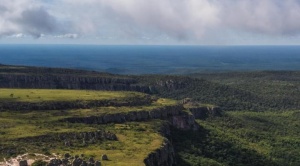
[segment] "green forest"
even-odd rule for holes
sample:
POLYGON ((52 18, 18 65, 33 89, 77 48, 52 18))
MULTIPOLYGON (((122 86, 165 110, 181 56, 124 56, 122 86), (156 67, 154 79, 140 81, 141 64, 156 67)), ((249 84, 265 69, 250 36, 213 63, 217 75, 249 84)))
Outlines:
MULTIPOLYGON (((166 139, 172 144, 175 154, 173 165, 186 166, 282 166, 299 166, 300 146, 300 72, 294 71, 264 71, 242 72, 197 73, 186 75, 116 75, 91 71, 51 68, 45 68, 18 66, 0 66, 0 81, 1 93, 0 98, 2 131, 0 133, 0 139, 9 141, 0 144, 0 151, 5 152, 10 143, 18 144, 13 137, 29 137, 28 134, 34 134, 40 138, 39 134, 46 135, 52 125, 42 125, 48 121, 36 118, 40 112, 45 118, 50 115, 66 129, 57 126, 55 130, 61 132, 77 130, 81 132, 85 130, 95 130, 100 128, 86 120, 88 124, 77 123, 82 116, 104 116, 109 115, 128 116, 130 111, 135 116, 140 116, 137 112, 154 112, 165 111, 164 106, 181 104, 185 101, 192 101, 191 106, 198 107, 200 111, 204 109, 209 116, 201 117, 196 117, 194 126, 198 126, 196 130, 179 129, 171 125, 170 131, 161 132, 163 126, 172 122, 168 119, 160 118, 149 121, 140 120, 131 122, 127 122, 122 118, 116 122, 101 125, 103 129, 115 132, 123 145, 128 144, 133 140, 135 148, 143 151, 143 155, 132 155, 133 148, 126 151, 128 147, 121 147, 117 141, 116 146, 110 142, 101 142, 98 147, 107 147, 100 151, 110 154, 117 161, 110 162, 102 161, 110 166, 116 163, 122 164, 131 157, 134 162, 141 164, 144 157, 155 150, 147 145, 145 150, 142 144, 151 142, 158 148, 166 139), (63 122, 58 119, 69 119, 75 118, 75 123, 63 122), (34 117, 34 120, 22 121, 21 117, 34 117), (17 124, 34 125, 26 128, 17 127, 17 124), (130 150, 130 155, 121 160, 116 159, 124 154, 128 155, 130 150), (49 109, 55 109, 51 111, 38 111, 29 109, 49 109), (217 108, 222 112, 215 115, 213 108, 217 108), (117 150, 118 155, 114 156, 114 151, 107 152, 106 150, 117 150), (41 125, 43 130, 36 129, 36 125, 41 125), (29 129, 36 132, 33 133, 23 132, 29 129), (113 145, 113 149, 106 148, 113 145), (11 132, 15 135, 6 135, 11 132), (137 135, 140 140, 135 139, 137 135), (78 130, 82 126, 86 127, 78 130), (151 139, 146 138, 150 135, 151 139)), ((180 107, 179 115, 183 118, 192 117, 193 114, 189 107, 180 107)), ((83 150, 91 156, 100 156, 95 154, 97 145, 90 153, 87 149, 83 150)), ((49 152, 34 146, 40 153, 49 152)), ((85 146, 79 146, 74 152, 80 151, 85 146)), ((60 153, 65 153, 67 148, 59 149, 60 153)), ((56 150, 51 145, 48 149, 56 150)), ((10 156, 18 155, 15 151, 10 156)), ((27 140, 26 138, 21 138, 18 140, 27 140)), ((3 152, 1 156, 7 156, 3 152)), ((164 112, 160 112, 162 117, 164 112)))
POLYGON ((208 165, 217 166, 225 165, 236 166, 240 165, 271 166, 285 166, 283 165, 297 166, 300 162, 299 158, 300 152, 300 133, 299 129, 300 125, 300 111, 269 112, 251 112, 245 111, 235 112, 229 111, 222 117, 211 118, 204 120, 197 120, 201 127, 200 132, 195 132, 175 130, 173 138, 174 144, 178 153, 179 165, 208 165))

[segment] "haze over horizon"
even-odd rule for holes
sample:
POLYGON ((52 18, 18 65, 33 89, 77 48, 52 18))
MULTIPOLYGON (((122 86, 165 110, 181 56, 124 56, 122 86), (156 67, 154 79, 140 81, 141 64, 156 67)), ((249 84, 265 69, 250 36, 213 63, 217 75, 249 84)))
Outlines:
POLYGON ((143 0, 54 0, 0 0, 0 44, 20 44, 24 43, 39 44, 126 44, 132 45, 139 44, 151 45, 154 44, 170 45, 174 44, 185 45, 300 45, 300 1, 296 0, 233 0, 229 1, 215 0, 211 1, 207 0, 155 0, 151 1, 143 0))

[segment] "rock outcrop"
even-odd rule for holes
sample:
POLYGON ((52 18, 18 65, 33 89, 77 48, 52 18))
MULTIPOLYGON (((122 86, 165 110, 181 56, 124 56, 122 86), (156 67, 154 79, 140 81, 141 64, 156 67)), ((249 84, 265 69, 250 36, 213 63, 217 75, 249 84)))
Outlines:
POLYGON ((193 114, 189 114, 188 112, 184 112, 179 116, 174 116, 170 118, 171 125, 176 128, 178 129, 185 130, 193 130, 195 131, 199 129, 199 125, 195 122, 195 118, 193 114))
POLYGON ((28 164, 27 160, 22 160, 19 162, 19 166, 28 166, 28 164))
POLYGON ((38 136, 32 137, 20 138, 19 140, 26 142, 32 141, 35 142, 49 142, 54 141, 61 142, 61 145, 64 146, 74 146, 78 144, 82 145, 83 144, 92 144, 100 141, 107 140, 116 141, 118 140, 116 134, 110 132, 99 130, 98 131, 92 132, 65 133, 55 134, 51 134, 38 136))
POLYGON ((115 107, 124 106, 133 106, 146 105, 150 105, 153 101, 153 100, 150 96, 147 96, 143 97, 136 97, 128 98, 121 100, 97 100, 83 101, 79 100, 73 101, 55 101, 33 102, 15 102, 17 101, 9 102, 11 101, 0 102, 0 111, 3 110, 13 110, 17 111, 22 110, 54 110, 75 109, 86 109, 94 107, 98 107, 117 106, 115 107))
POLYGON ((183 112, 182 113, 183 108, 182 105, 175 105, 173 106, 167 106, 147 111, 130 111, 125 113, 106 114, 98 116, 80 117, 72 117, 63 119, 63 121, 67 121, 73 123, 77 123, 96 124, 119 123, 121 123, 135 121, 145 121, 153 119, 162 119, 167 120, 174 116, 178 116, 182 114, 183 112))
POLYGON ((126 91, 137 91, 146 93, 150 93, 151 87, 146 86, 138 85, 136 80, 132 78, 121 76, 116 76, 105 74, 107 75, 101 75, 100 73, 96 74, 88 75, 74 75, 75 70, 68 71, 74 74, 62 74, 54 72, 49 72, 41 73, 43 72, 33 71, 39 73, 0 73, 0 88, 26 88, 49 89, 80 89, 103 90, 126 91))
POLYGON ((195 108, 189 108, 188 110, 193 114, 196 119, 205 119, 211 117, 223 116, 222 115, 222 110, 218 107, 197 107, 195 108))
POLYGON ((88 159, 90 160, 86 161, 85 160, 78 157, 78 156, 74 158, 71 157, 62 159, 56 159, 58 158, 52 159, 51 159, 47 165, 48 166, 72 166, 70 165, 75 166, 101 166, 101 162, 97 160, 96 162, 93 157, 88 159))
POLYGON ((173 147, 171 143, 167 140, 165 140, 165 141, 161 147, 153 152, 150 153, 144 160, 145 165, 148 166, 172 166, 176 165, 175 156, 174 148, 173 147))

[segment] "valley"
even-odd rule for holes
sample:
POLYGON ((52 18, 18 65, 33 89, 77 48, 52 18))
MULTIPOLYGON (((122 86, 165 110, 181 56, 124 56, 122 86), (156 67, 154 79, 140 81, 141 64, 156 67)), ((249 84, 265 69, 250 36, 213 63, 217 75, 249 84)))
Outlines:
POLYGON ((65 162, 70 164, 75 161, 84 161, 90 164, 115 165, 178 165, 182 166, 203 165, 207 166, 222 165, 264 165, 277 166, 286 165, 297 166, 299 162, 298 157, 300 152, 299 113, 299 96, 297 92, 299 73, 282 71, 211 73, 200 73, 182 76, 168 75, 117 75, 92 71, 52 68, 0 65, 0 162, 11 162, 11 159, 26 154, 21 160, 29 162, 65 162), (103 154, 107 156, 109 160, 103 159, 103 154))

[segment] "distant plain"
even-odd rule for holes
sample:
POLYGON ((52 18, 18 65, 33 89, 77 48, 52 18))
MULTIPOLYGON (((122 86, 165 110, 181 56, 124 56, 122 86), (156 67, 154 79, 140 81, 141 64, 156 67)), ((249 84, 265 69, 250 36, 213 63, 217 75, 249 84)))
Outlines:
POLYGON ((300 70, 300 46, 123 46, 71 45, 0 45, 0 64, 21 65, 52 67, 57 67, 81 69, 93 70, 121 74, 182 74, 200 72, 240 71, 269 70, 300 70))

